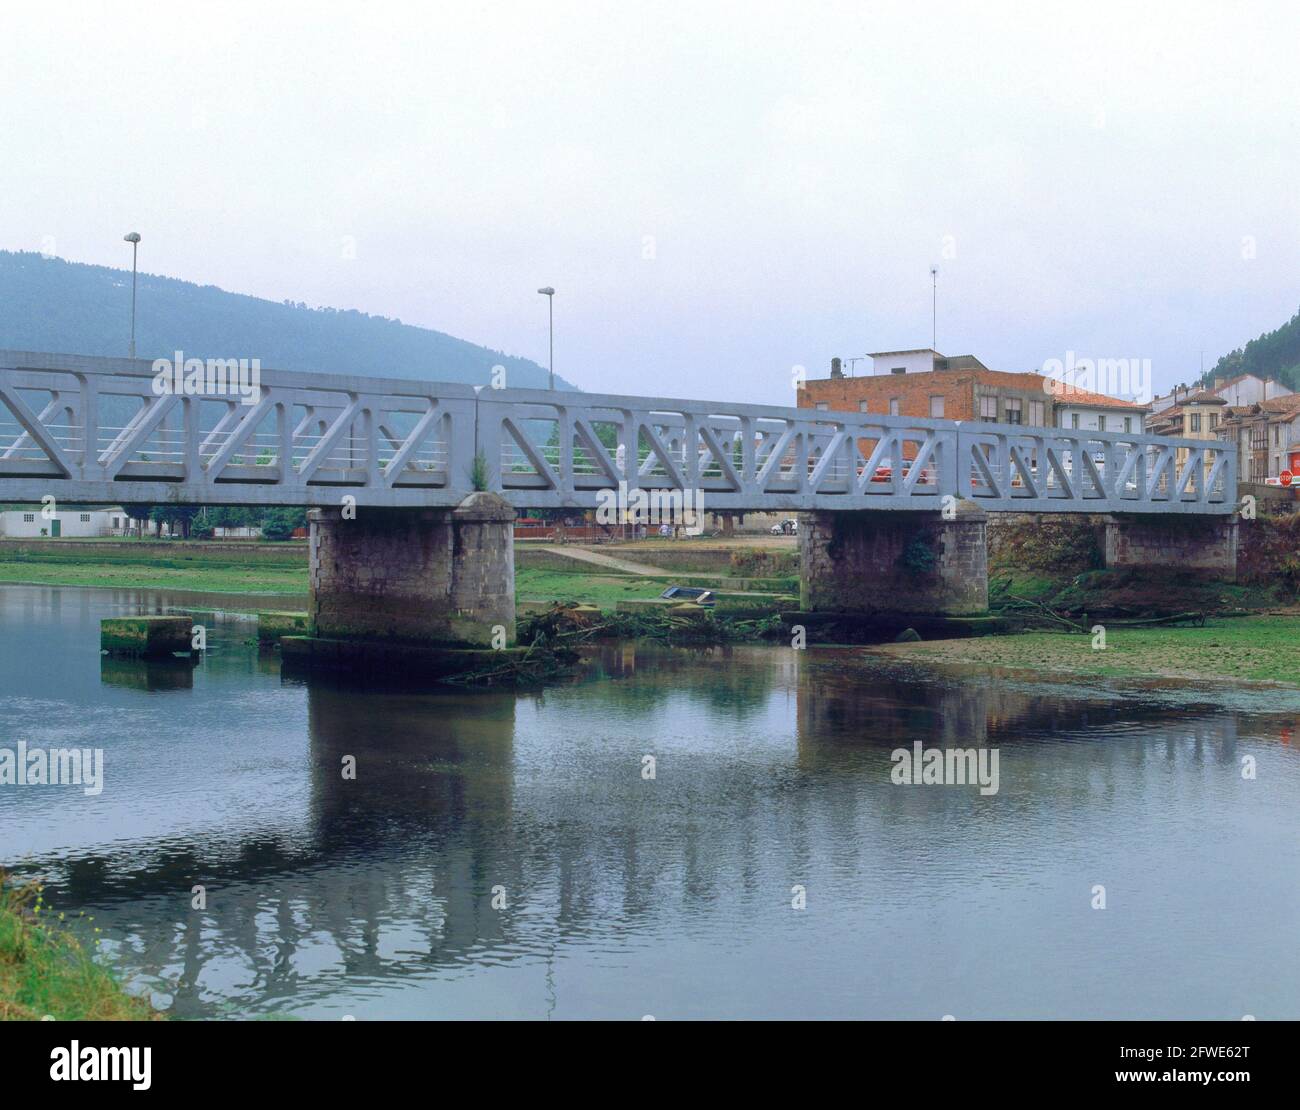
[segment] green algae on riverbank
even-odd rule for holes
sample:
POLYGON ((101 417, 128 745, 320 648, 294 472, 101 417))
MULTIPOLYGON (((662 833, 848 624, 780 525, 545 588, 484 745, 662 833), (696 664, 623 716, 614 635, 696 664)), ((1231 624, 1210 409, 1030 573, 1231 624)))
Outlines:
POLYGON ((1099 677, 1207 679, 1226 681, 1273 682, 1300 687, 1300 613, 1209 619, 1203 627, 1108 628, 1102 645, 1098 635, 1057 632, 1031 632, 969 640, 951 640, 883 645, 869 650, 902 660, 965 664, 1040 672, 1062 672, 1099 677))

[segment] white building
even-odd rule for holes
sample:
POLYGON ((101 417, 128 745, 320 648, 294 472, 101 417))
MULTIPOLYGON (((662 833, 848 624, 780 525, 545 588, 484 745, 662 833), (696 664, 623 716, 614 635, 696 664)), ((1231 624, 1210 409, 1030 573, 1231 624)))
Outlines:
POLYGON ((872 361, 871 375, 898 375, 931 372, 945 370, 987 370, 983 363, 972 355, 945 356, 931 348, 894 351, 872 352, 864 356, 872 361))
MULTIPOLYGON (((1246 373, 1227 379, 1217 377, 1207 391, 1223 399, 1229 406, 1242 407, 1293 395, 1293 391, 1275 379, 1262 379, 1255 375, 1246 373)), ((1201 386, 1178 386, 1167 395, 1154 398, 1152 404, 1153 412, 1158 413, 1184 401, 1193 394, 1202 391, 1201 386)))
POLYGON ((0 538, 77 538, 100 537, 124 534, 131 524, 122 507, 96 508, 57 508, 47 516, 41 506, 34 505, 26 508, 0 512, 0 538))
POLYGON ((1117 399, 1108 398, 1104 401, 1089 401, 1074 397, 1058 399, 1054 408, 1054 417, 1057 427, 1068 429, 1093 430, 1102 432, 1139 434, 1143 432, 1145 416, 1150 407, 1117 399))

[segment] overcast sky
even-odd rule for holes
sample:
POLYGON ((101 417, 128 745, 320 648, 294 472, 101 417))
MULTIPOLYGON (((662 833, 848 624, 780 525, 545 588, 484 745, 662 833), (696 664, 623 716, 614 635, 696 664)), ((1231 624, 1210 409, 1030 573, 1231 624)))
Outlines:
POLYGON ((830 357, 930 344, 930 265, 939 265, 938 349, 976 355, 996 369, 1028 370, 1066 354, 1150 359, 1161 391, 1300 308, 1300 4, 683 4, 440 4, 167 4, 9 5, 0 32, 0 246, 129 268, 125 231, 141 231, 141 269, 262 297, 364 309, 546 362, 545 284, 556 286, 556 370, 584 389, 790 404, 793 365, 824 377, 830 357))

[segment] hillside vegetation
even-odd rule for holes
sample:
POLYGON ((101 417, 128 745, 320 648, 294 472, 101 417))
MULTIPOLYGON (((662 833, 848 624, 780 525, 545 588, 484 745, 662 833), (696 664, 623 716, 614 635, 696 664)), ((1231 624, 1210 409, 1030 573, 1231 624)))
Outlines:
POLYGON ((1300 310, 1287 323, 1274 331, 1266 333, 1224 356, 1207 372, 1202 380, 1207 386, 1216 377, 1228 378, 1244 373, 1250 373, 1262 378, 1276 378, 1292 390, 1300 390, 1300 310))
MULTIPOLYGON (((489 384, 493 365, 504 365, 510 386, 545 388, 548 372, 535 363, 434 331, 353 310, 311 307, 301 303, 279 303, 142 272, 138 277, 137 350, 141 358, 171 357, 177 349, 192 357, 259 358, 263 368, 419 378, 473 384, 489 384)), ((70 262, 33 253, 0 251, 0 348, 107 356, 126 356, 129 344, 131 271, 70 262)))

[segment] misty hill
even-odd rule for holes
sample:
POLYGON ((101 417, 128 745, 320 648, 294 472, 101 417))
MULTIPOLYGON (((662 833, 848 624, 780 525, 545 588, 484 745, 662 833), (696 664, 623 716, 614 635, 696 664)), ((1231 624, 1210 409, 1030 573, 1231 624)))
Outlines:
MULTIPOLYGON (((137 353, 142 358, 170 357, 178 349, 193 357, 243 357, 260 359, 263 368, 414 378, 489 385, 493 365, 504 365, 510 387, 546 388, 546 368, 439 332, 360 312, 269 301, 170 278, 140 274, 137 295, 137 353)), ((131 272, 43 257, 37 253, 0 251, 0 348, 123 357, 129 351, 131 272)), ((574 389, 557 377, 557 388, 574 389)))
POLYGON ((1300 311, 1276 331, 1266 333, 1221 358, 1202 380, 1207 384, 1217 377, 1230 377, 1243 373, 1251 373, 1261 378, 1276 378, 1292 390, 1300 390, 1300 311))

